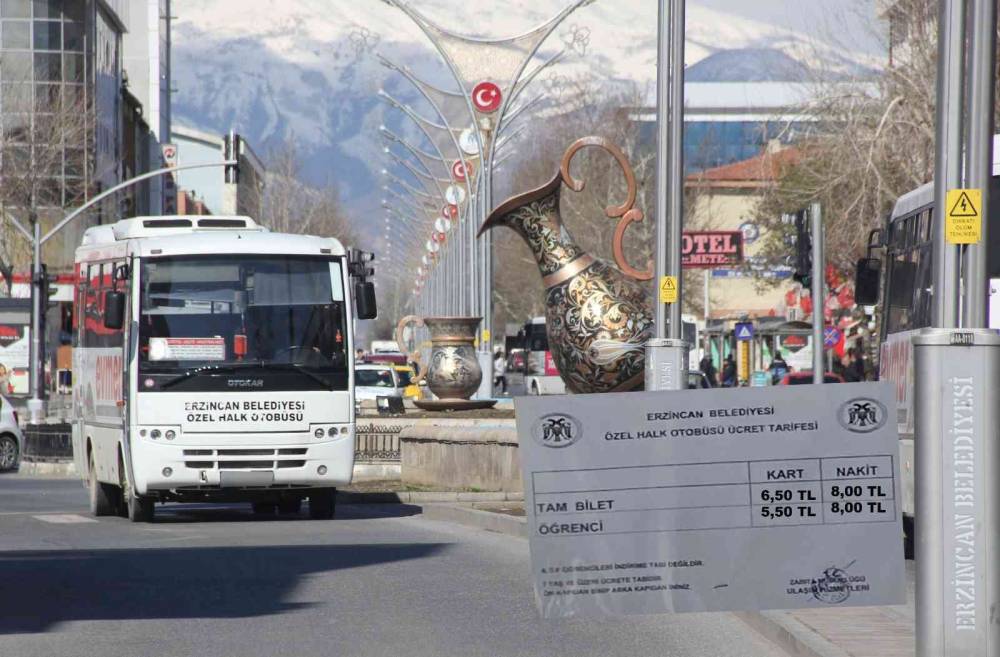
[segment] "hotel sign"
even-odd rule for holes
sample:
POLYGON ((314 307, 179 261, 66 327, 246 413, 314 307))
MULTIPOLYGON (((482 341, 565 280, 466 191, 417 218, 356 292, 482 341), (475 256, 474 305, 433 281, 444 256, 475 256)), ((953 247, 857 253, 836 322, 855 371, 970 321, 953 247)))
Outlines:
POLYGON ((741 231, 685 231, 682 237, 682 267, 687 268, 710 268, 737 265, 743 261, 743 235, 741 231))

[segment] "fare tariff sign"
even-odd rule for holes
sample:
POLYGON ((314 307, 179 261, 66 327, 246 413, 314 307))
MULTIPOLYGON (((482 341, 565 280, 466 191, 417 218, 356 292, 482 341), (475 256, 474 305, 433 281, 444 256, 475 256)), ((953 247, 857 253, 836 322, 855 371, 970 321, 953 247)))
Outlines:
POLYGON ((841 607, 898 604, 904 600, 904 580, 898 444, 893 388, 885 382, 810 386, 616 393, 515 398, 515 408, 525 493, 526 523, 536 599, 543 618, 657 613, 841 607))
POLYGON ((682 236, 682 268, 707 268, 736 265, 743 261, 743 234, 739 231, 685 231, 682 236))

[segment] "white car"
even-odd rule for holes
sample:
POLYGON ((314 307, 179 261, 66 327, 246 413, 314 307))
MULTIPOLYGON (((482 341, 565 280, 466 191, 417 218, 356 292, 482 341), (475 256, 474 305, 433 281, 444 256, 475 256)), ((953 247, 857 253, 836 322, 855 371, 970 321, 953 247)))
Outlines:
POLYGON ((403 397, 403 389, 400 380, 392 365, 370 364, 358 364, 355 368, 355 397, 357 401, 366 400, 376 400, 378 396, 395 397, 403 397))
POLYGON ((14 470, 18 468, 24 443, 24 438, 20 427, 17 412, 7 398, 0 396, 0 472, 14 470))

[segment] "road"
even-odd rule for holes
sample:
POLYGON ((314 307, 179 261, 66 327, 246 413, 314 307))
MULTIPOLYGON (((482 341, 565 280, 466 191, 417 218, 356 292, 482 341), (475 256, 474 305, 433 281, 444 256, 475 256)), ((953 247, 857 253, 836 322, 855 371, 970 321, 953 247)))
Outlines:
POLYGON ((253 518, 246 506, 160 506, 155 524, 137 525, 118 518, 93 519, 87 514, 85 492, 77 481, 0 476, 0 655, 11 657, 273 656, 422 655, 490 656, 543 655, 774 657, 785 654, 729 614, 696 614, 604 620, 541 621, 532 600, 527 541, 423 518, 404 505, 342 505, 334 521, 253 518))

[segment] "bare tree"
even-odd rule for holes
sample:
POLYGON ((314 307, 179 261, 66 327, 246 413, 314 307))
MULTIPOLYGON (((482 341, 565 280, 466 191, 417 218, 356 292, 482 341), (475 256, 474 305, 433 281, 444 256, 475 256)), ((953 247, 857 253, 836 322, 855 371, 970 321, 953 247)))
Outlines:
POLYGON ((269 154, 265 186, 263 185, 260 220, 270 229, 283 232, 335 237, 346 245, 354 245, 360 233, 342 208, 336 188, 332 185, 321 188, 314 187, 304 182, 301 176, 301 160, 295 142, 286 142, 269 154))
MULTIPOLYGON (((4 113, 2 131, 0 135, 0 260, 16 269, 28 269, 32 253, 27 241, 15 228, 9 219, 16 218, 25 227, 37 219, 45 229, 63 216, 63 208, 78 205, 89 196, 93 169, 89 146, 94 127, 92 110, 86 101, 57 86, 44 95, 32 97, 32 85, 10 86, 14 98, 5 98, 5 102, 17 106, 20 102, 25 114, 4 113), (18 97, 17 92, 23 93, 25 98, 18 97)), ((59 249, 66 252, 65 241, 71 242, 69 249, 77 243, 78 231, 48 243, 42 258, 49 262, 59 249)))
POLYGON ((816 81, 816 98, 801 110, 814 130, 798 144, 799 157, 765 195, 757 210, 757 220, 768 228, 764 253, 773 263, 780 263, 788 254, 787 239, 790 227, 781 223, 781 214, 796 211, 815 201, 822 203, 829 263, 846 272, 864 248, 869 230, 879 226, 897 197, 933 178, 934 144, 937 3, 930 0, 900 0, 889 11, 892 62, 873 76, 855 80, 829 79, 816 81))

